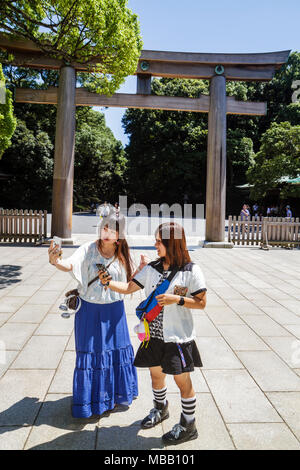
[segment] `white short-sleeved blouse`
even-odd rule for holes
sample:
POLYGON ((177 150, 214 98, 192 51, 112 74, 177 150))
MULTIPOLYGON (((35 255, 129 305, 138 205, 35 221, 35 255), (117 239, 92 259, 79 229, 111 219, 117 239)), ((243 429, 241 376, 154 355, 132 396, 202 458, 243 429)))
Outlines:
POLYGON ((106 266, 113 261, 108 270, 114 281, 127 282, 126 270, 123 264, 121 264, 117 258, 114 262, 114 257, 108 259, 103 257, 98 250, 96 242, 88 242, 79 247, 67 260, 72 264, 72 271, 70 271, 71 276, 79 283, 77 287, 81 298, 86 301, 99 304, 110 303, 122 300, 125 296, 109 289, 105 290, 99 279, 88 287, 88 283, 97 276, 98 272, 97 264, 103 264, 106 266))

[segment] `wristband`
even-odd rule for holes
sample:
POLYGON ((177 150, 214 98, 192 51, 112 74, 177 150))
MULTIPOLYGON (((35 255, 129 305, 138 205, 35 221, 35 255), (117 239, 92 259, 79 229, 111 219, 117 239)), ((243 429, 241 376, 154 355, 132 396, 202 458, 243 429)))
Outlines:
POLYGON ((179 302, 178 301, 177 305, 182 306, 184 305, 185 301, 184 297, 182 296, 181 295, 179 302))

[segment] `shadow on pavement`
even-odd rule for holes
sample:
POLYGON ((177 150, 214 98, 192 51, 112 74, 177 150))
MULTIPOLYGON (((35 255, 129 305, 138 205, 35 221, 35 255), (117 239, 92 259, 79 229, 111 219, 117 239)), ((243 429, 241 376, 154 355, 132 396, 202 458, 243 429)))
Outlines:
POLYGON ((140 450, 163 449, 161 438, 139 436, 138 433, 140 429, 136 424, 137 422, 132 425, 123 427, 117 426, 113 426, 105 428, 99 428, 97 434, 97 429, 90 431, 86 430, 71 432, 48 442, 37 445, 31 447, 27 447, 28 450, 113 450, 140 450))
POLYGON ((21 271, 22 267, 21 266, 13 265, 0 265, 0 289, 3 289, 11 285, 22 281, 22 280, 17 278, 21 275, 21 271))
MULTIPOLYGON (((25 397, 7 409, 0 413, 0 431, 1 439, 5 439, 5 434, 27 426, 33 426, 26 448, 33 450, 51 450, 55 449, 68 450, 84 449, 89 450, 99 449, 110 450, 133 450, 159 448, 163 448, 161 438, 139 436, 140 426, 140 420, 126 426, 109 426, 109 411, 102 415, 85 419, 76 419, 71 416, 71 396, 41 402, 35 397, 25 397), (51 440, 51 436, 58 435, 57 429, 71 431, 51 440), (85 430, 85 426, 95 424, 95 430, 85 430), (106 418, 103 426, 96 427, 102 417, 106 418), (47 442, 35 443, 47 439, 47 442)), ((119 405, 111 413, 120 415, 120 423, 122 423, 122 414, 127 411, 128 407, 119 405)))

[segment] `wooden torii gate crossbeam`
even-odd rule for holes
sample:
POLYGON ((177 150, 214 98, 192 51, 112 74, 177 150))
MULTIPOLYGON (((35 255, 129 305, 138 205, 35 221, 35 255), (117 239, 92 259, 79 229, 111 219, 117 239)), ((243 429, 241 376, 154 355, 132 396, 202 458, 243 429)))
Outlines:
POLYGON ((226 54, 155 51, 143 50, 136 69, 137 80, 137 94, 115 94, 111 97, 91 93, 82 88, 76 89, 76 72, 92 72, 91 67, 102 61, 100 58, 86 64, 74 63, 66 64, 59 60, 47 56, 31 41, 13 39, 0 34, 0 47, 14 54, 12 65, 42 69, 53 69, 60 70, 59 87, 46 90, 35 90, 22 88, 16 89, 16 101, 26 103, 57 104, 57 111, 52 208, 52 222, 51 233, 67 239, 71 237, 72 225, 74 159, 75 125, 75 106, 107 106, 204 112, 209 113, 208 127, 207 174, 206 209, 206 242, 224 242, 226 186, 226 114, 265 115, 267 111, 266 103, 242 102, 226 96, 226 80, 243 81, 270 81, 277 70, 286 62, 291 51, 251 54, 226 54), (151 76, 160 77, 200 79, 210 79, 210 96, 202 95, 197 99, 151 95, 151 76))

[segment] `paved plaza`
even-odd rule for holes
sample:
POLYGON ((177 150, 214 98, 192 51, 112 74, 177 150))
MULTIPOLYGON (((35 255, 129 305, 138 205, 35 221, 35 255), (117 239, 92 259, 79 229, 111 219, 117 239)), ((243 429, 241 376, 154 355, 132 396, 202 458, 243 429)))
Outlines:
MULTIPOLYGON (((195 371, 192 376, 197 398, 196 416, 199 435, 198 439, 175 447, 182 450, 209 449, 300 449, 300 250, 275 249, 264 251, 257 248, 207 249, 195 248, 191 252, 192 259, 201 266, 206 277, 208 290, 206 310, 194 310, 197 341, 204 367, 195 371)), ((63 319, 58 309, 65 291, 76 285, 69 274, 58 271, 48 263, 47 246, 15 246, 2 244, 0 251, 0 449, 47 449, 164 450, 160 437, 178 422, 181 410, 179 393, 171 376, 167 380, 170 418, 151 430, 141 430, 139 424, 152 406, 152 396, 149 372, 138 368, 139 384, 139 396, 128 409, 120 406, 113 412, 92 421, 72 419, 70 412, 73 372, 75 359, 73 325, 74 317, 63 319)), ((142 298, 142 291, 126 298, 127 319, 133 345, 136 350, 139 342, 132 329, 136 323, 135 307, 142 298)), ((137 262, 141 253, 146 253, 154 260, 156 252, 144 243, 145 247, 137 246, 131 251, 137 262)), ((64 257, 71 255, 76 247, 64 247, 64 257)), ((89 240, 91 236, 80 235, 77 239, 79 244, 89 240)))

